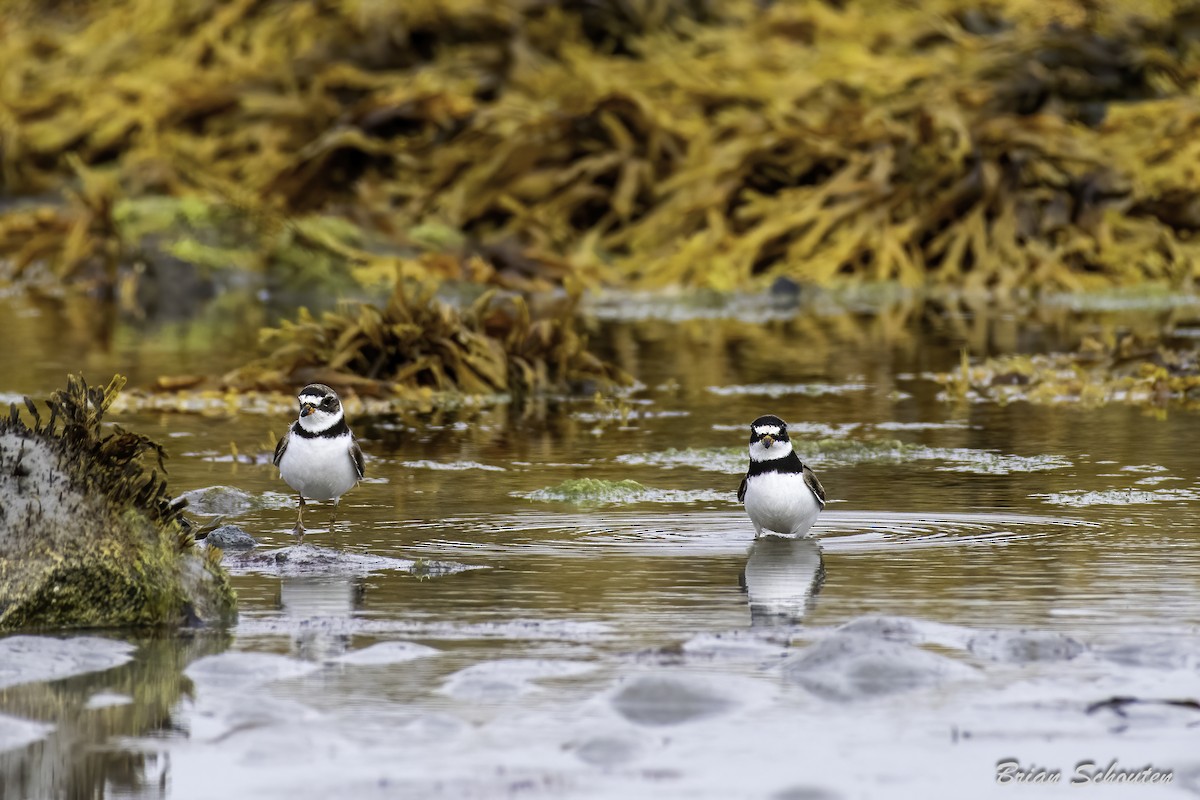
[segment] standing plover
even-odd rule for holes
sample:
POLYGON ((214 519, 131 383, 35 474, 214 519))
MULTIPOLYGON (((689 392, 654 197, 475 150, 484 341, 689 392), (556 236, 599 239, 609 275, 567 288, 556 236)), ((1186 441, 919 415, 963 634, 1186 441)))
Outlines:
POLYGON ((826 503, 825 491, 816 476, 800 459, 793 449, 784 420, 772 415, 758 417, 751 425, 749 448, 750 461, 748 471, 738 490, 738 501, 742 502, 756 530, 756 539, 765 530, 791 536, 802 536, 808 533, 826 503))
POLYGON ((356 485, 363 476, 363 453, 346 423, 341 403, 335 391, 324 384, 309 384, 299 394, 300 415, 276 446, 273 462, 279 469, 282 479, 299 494, 298 519, 293 531, 301 539, 304 533, 303 514, 306 498, 313 500, 334 500, 331 528, 339 498, 356 485))

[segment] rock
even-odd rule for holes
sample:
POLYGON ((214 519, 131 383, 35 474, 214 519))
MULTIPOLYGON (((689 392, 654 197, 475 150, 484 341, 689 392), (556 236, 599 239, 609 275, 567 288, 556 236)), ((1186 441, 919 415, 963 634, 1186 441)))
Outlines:
POLYGON ((784 300, 794 301, 798 299, 803 292, 803 288, 801 284, 795 280, 786 276, 781 275, 774 280, 768 290, 769 295, 773 298, 784 300))
POLYGON ((25 400, 32 426, 19 416, 15 407, 0 425, 0 629, 159 626, 223 618, 233 613, 234 597, 228 578, 215 559, 196 546, 181 524, 178 507, 167 494, 160 446, 142 436, 118 428, 102 429, 101 418, 125 380, 116 376, 105 389, 90 388, 79 378, 71 377, 66 390, 54 393, 49 403, 52 417, 44 424, 35 403, 25 400))
POLYGON ((514 658, 485 661, 467 667, 448 676, 439 691, 459 699, 482 700, 497 699, 540 691, 541 687, 535 682, 543 679, 572 677, 593 671, 597 667, 594 663, 562 659, 526 659, 514 658))
POLYGON ((567 677, 586 673, 595 669, 595 664, 579 661, 548 659, 500 659, 474 664, 448 676, 439 691, 455 698, 477 702, 491 702, 508 699, 539 690, 533 681, 546 678, 567 677))
POLYGON ((248 550, 258 546, 258 542, 243 529, 238 526, 226 524, 219 527, 209 533, 205 540, 206 546, 219 548, 223 550, 248 550))
POLYGON ((639 747, 637 743, 630 740, 611 737, 598 736, 583 742, 573 748, 576 757, 588 764, 601 767, 612 767, 624 764, 632 760, 638 755, 639 747))
POLYGON ((1189 638, 1157 634, 1135 635, 1123 634, 1118 641, 1094 646, 1093 651, 1097 656, 1126 667, 1143 667, 1159 669, 1187 669, 1194 670, 1200 668, 1200 644, 1189 638))
POLYGON ((873 614, 868 614, 850 620, 835 629, 838 634, 853 634, 914 645, 935 646, 948 650, 965 650, 969 640, 979 635, 978 630, 919 618, 873 614))
POLYGON ((236 574, 253 573, 277 575, 285 577, 308 577, 371 574, 386 570, 412 571, 417 562, 409 560, 322 547, 305 542, 301 544, 263 551, 243 551, 229 554, 225 560, 225 567, 236 574))
MULTIPOLYGON (((9 716, 4 714, 0 714, 0 753, 14 751, 45 738, 54 729, 53 725, 9 716)), ((5 781, 0 778, 0 789, 5 781)))
POLYGON ((127 663, 133 659, 134 646, 128 643, 94 636, 79 636, 65 639, 47 636, 14 635, 0 639, 0 689, 32 682, 55 681, 78 675, 109 670, 127 663))
POLYGON ((785 663, 783 671, 786 678, 799 684, 817 696, 832 700, 852 701, 932 686, 958 679, 975 677, 976 671, 961 662, 908 644, 856 634, 836 634, 808 647, 785 663))
POLYGON ((230 516, 250 511, 255 507, 254 498, 247 492, 231 487, 218 485, 190 491, 180 495, 180 499, 185 500, 189 511, 204 515, 221 515, 230 516))
POLYGON ((837 632, 845 634, 856 634, 898 642, 917 643, 923 638, 917 625, 912 619, 904 617, 896 617, 877 615, 865 615, 849 621, 838 627, 837 632))
POLYGON ((228 652, 204 657, 192 662, 183 673, 196 684, 205 688, 222 689, 243 688, 306 675, 320 669, 319 665, 271 653, 247 652, 228 652))
POLYGON ((366 648, 343 654, 331 660, 337 663, 360 666, 390 665, 427 657, 440 655, 441 651, 428 646, 406 641, 379 642, 366 648))
POLYGON ((617 693, 612 702, 617 711, 631 722, 651 726, 673 725, 711 716, 728 710, 733 704, 730 700, 694 682, 666 676, 648 676, 636 679, 617 693))
POLYGON ((821 787, 809 786, 793 786, 775 793, 770 796, 769 800, 837 800, 842 796, 837 793, 821 787))
POLYGON ((179 498, 186 501, 188 511, 199 515, 233 517, 247 512, 273 508, 289 507, 295 502, 291 496, 276 492, 266 492, 254 495, 235 487, 216 485, 183 493, 179 498))
POLYGON ((968 650, 978 656, 1001 662, 1022 664, 1035 662, 1071 660, 1085 651, 1084 645, 1076 640, 1061 633, 1034 631, 994 631, 974 637, 967 644, 968 650))

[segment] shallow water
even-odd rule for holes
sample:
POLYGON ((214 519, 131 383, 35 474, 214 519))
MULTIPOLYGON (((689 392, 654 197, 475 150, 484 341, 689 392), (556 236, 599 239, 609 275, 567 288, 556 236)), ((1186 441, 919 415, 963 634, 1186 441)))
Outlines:
MULTIPOLYGON (((226 513, 262 543, 250 558, 229 554, 241 612, 232 628, 162 637, 96 633, 118 644, 0 638, 0 798, 13 797, 844 797, 976 796, 990 791, 1059 797, 1068 787, 997 785, 997 761, 1058 769, 1068 784, 1079 762, 1173 771, 1171 785, 1090 787, 1106 795, 1200 793, 1200 760, 1193 745, 1200 712, 1185 703, 1105 702, 1117 696, 1156 702, 1200 697, 1200 542, 1194 520, 1200 470, 1192 413, 942 404, 924 373, 953 365, 964 342, 976 352, 1047 348, 1106 325, 1184 325, 1187 317, 1062 311, 1020 326, 1006 317, 962 321, 917 310, 779 311, 748 321, 717 314, 643 313, 638 306, 623 315, 607 310, 595 336, 644 383, 623 414, 585 402, 550 402, 523 415, 501 407, 469 418, 351 419, 366 452, 369 480, 344 499, 332 531, 326 506, 309 507, 305 545, 290 550, 294 505, 269 462, 270 434, 284 432, 288 418, 130 415, 119 422, 166 443, 174 491, 227 485, 247 494, 226 513), (785 417, 832 499, 809 540, 755 539, 735 498, 748 420, 768 411, 785 417), (585 505, 535 498, 575 477, 637 481, 649 490, 585 505)), ((68 323, 66 309, 0 299, 0 317, 19 321, 20 334, 0 357, 0 394, 46 393, 81 364, 94 382, 118 369, 143 382, 163 373, 222 370, 230 346, 263 316, 218 313, 190 323, 139 326, 116 320, 68 323)))

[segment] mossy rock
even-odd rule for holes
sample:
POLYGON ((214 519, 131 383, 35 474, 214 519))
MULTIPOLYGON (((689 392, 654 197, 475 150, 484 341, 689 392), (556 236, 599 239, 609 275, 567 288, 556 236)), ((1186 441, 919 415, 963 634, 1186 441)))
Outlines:
POLYGON ((49 402, 51 417, 44 425, 35 404, 25 400, 34 424, 22 420, 15 406, 0 427, 0 629, 160 626, 222 619, 234 611, 234 594, 227 575, 219 565, 219 551, 197 549, 177 504, 166 494, 166 481, 145 462, 156 455, 161 469, 162 449, 147 438, 117 428, 101 437, 101 418, 125 380, 116 377, 106 389, 89 389, 82 379, 71 378, 67 391, 56 392, 49 402))

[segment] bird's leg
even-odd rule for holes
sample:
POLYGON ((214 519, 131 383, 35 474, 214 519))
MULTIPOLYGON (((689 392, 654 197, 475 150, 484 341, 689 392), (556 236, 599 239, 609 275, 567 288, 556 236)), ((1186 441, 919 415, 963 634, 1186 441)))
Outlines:
POLYGON ((340 502, 340 497, 333 500, 333 508, 331 512, 329 531, 332 533, 334 529, 338 507, 340 502))
POLYGON ((303 513, 305 506, 305 501, 303 495, 299 495, 299 499, 298 516, 296 524, 293 529, 293 533, 297 538, 297 545, 301 542, 303 538, 305 530, 302 521, 303 513))

